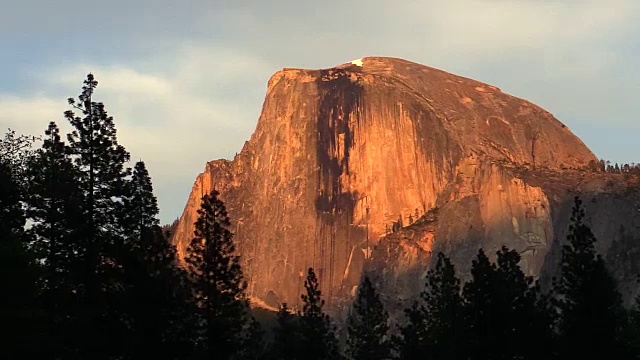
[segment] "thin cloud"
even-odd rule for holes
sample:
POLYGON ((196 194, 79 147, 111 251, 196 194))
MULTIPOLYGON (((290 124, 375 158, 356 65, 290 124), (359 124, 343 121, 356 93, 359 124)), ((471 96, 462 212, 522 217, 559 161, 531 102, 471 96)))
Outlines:
POLYGON ((41 134, 49 120, 54 120, 64 129, 70 129, 61 115, 67 108, 65 99, 78 93, 87 72, 93 72, 99 83, 94 100, 105 103, 107 110, 115 119, 118 130, 119 141, 131 152, 133 160, 143 159, 147 164, 154 181, 164 219, 175 217, 189 191, 196 174, 203 169, 206 162, 214 158, 229 157, 239 150, 242 143, 238 139, 246 139, 253 130, 260 108, 247 108, 241 93, 231 97, 220 96, 227 86, 231 88, 254 70, 265 65, 257 59, 228 51, 225 56, 211 49, 186 46, 182 52, 175 54, 180 62, 161 73, 146 73, 142 70, 120 66, 107 67, 84 64, 67 65, 63 68, 50 70, 48 75, 39 80, 41 89, 54 89, 58 92, 64 91, 67 95, 55 97, 51 94, 34 97, 21 97, 9 95, 0 95, 0 122, 23 133, 41 134))

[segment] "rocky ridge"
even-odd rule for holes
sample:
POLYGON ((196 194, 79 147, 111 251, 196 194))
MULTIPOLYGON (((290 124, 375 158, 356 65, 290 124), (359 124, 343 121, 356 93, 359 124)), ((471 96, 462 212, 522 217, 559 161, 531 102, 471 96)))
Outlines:
MULTIPOLYGON (((535 275, 552 270, 557 258, 557 239, 562 239, 568 224, 567 206, 576 190, 596 198, 593 217, 623 211, 618 220, 596 226, 596 234, 607 235, 611 229, 626 222, 632 238, 640 221, 633 209, 638 187, 629 179, 616 179, 618 185, 607 188, 607 175, 583 171, 596 157, 568 128, 545 110, 525 100, 504 93, 496 87, 419 64, 395 58, 368 57, 325 70, 284 69, 272 75, 256 130, 233 160, 213 160, 197 178, 172 239, 183 257, 192 235, 201 196, 214 188, 220 191, 231 216, 238 249, 249 285, 249 295, 273 307, 284 301, 295 306, 303 289, 305 268, 315 267, 329 305, 336 308, 350 299, 364 269, 370 272, 389 298, 406 299, 418 293, 433 252, 444 251, 451 255, 463 275, 480 246, 490 254, 504 244, 521 252, 526 273, 535 275)), ((612 246, 602 243, 605 252, 612 246)))

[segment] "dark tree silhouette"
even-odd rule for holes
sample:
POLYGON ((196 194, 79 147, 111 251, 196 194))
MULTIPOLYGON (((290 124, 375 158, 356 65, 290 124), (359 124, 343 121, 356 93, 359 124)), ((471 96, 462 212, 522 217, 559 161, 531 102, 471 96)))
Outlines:
POLYGON ((614 280, 608 271, 601 256, 596 254, 595 245, 596 239, 588 226, 583 222, 585 215, 581 200, 576 196, 567 240, 568 244, 563 246, 562 253, 561 273, 554 285, 560 317, 559 328, 559 356, 567 358, 620 358, 623 347, 620 339, 622 328, 622 302, 614 280))
POLYGON ((27 358, 38 354, 41 345, 40 327, 42 316, 38 308, 36 300, 36 270, 33 259, 27 248, 28 239, 24 231, 25 217, 21 204, 22 196, 20 185, 14 178, 16 172, 7 156, 3 155, 0 159, 0 282, 2 286, 2 296, 0 296, 0 325, 3 331, 2 348, 3 358, 27 358))
POLYGON ((178 266, 175 248, 164 236, 157 218, 159 212, 150 177, 144 163, 140 161, 135 165, 131 179, 127 184, 127 192, 123 199, 122 220, 125 232, 124 252, 127 256, 122 261, 124 268, 124 282, 127 286, 126 309, 132 320, 133 335, 128 338, 130 351, 135 358, 154 357, 177 358, 186 358, 190 353, 190 343, 196 334, 192 330, 195 324, 188 324, 195 319, 190 316, 191 307, 189 291, 186 280, 186 273, 178 266))
POLYGON ((413 304, 412 308, 406 310, 408 321, 406 325, 400 329, 405 341, 400 343, 399 351, 401 358, 414 359, 423 358, 426 354, 433 359, 460 359, 465 356, 463 311, 462 304, 460 280, 456 277, 455 268, 449 259, 443 254, 439 252, 436 267, 427 273, 425 288, 421 294, 421 302, 413 304))
POLYGON ((34 136, 18 135, 15 130, 8 129, 0 141, 0 159, 9 170, 11 177, 22 194, 26 187, 27 181, 25 174, 29 165, 28 163, 30 158, 34 154, 33 145, 39 138, 34 136))
MULTIPOLYGON (((153 193, 153 189, 152 182, 144 162, 140 161, 135 164, 132 175, 131 180, 125 183, 126 189, 126 194, 123 198, 123 205, 122 209, 125 227, 126 237, 131 246, 135 248, 144 246, 143 244, 150 239, 149 234, 153 233, 158 226, 159 228, 159 222, 157 218, 159 211, 156 198, 153 193)), ((152 254, 157 253, 154 250, 152 254)))
POLYGON ((535 359, 548 358, 552 355, 550 351, 552 336, 552 321, 550 309, 546 305, 545 299, 540 295, 539 287, 533 282, 533 278, 525 275, 519 265, 521 257, 517 251, 509 249, 503 246, 497 253, 496 267, 494 276, 495 285, 485 290, 492 291, 492 297, 498 303, 494 309, 498 312, 492 315, 496 325, 498 353, 496 358, 509 359, 535 359), (529 346, 532 339, 537 339, 538 346, 529 346))
POLYGON ((82 224, 80 234, 83 240, 83 248, 75 255, 80 268, 78 272, 83 277, 82 290, 77 296, 77 307, 78 314, 76 344, 83 356, 95 358, 112 357, 122 353, 121 345, 126 344, 130 325, 128 315, 124 313, 122 277, 122 259, 126 257, 124 242, 124 230, 122 224, 122 200, 126 190, 125 185, 131 170, 125 167, 130 155, 117 141, 115 125, 112 117, 108 115, 103 104, 92 100, 93 94, 98 84, 93 75, 89 73, 76 103, 72 97, 68 100, 73 109, 65 112, 65 117, 74 130, 67 136, 69 153, 75 166, 81 197, 82 224))
POLYGON ((274 330, 274 339, 269 352, 269 358, 273 360, 301 360, 305 358, 305 350, 302 346, 299 320, 288 307, 286 303, 283 303, 278 310, 277 319, 277 325, 274 330))
POLYGON ((424 304, 427 335, 427 350, 434 359, 458 359, 464 356, 464 347, 460 346, 464 330, 460 279, 456 275, 455 268, 448 257, 439 252, 435 269, 428 272, 425 290, 420 294, 424 304))
POLYGON ((347 355, 349 359, 358 360, 379 360, 391 358, 391 345, 389 337, 389 324, 388 315, 374 287, 369 278, 365 276, 358 290, 357 296, 349 313, 347 320, 347 331, 348 335, 347 344, 347 355))
POLYGON ((43 270, 40 274, 40 299, 46 311, 50 352, 62 356, 69 356, 68 344, 72 343, 77 334, 75 334, 76 327, 73 322, 75 318, 76 295, 82 291, 81 270, 75 255, 81 253, 84 245, 80 233, 82 227, 81 196, 77 181, 77 174, 65 147, 56 124, 52 121, 46 130, 43 144, 29 160, 26 174, 28 194, 26 198, 26 212, 31 224, 32 246, 43 270))
POLYGON ((304 359, 315 360, 324 360, 341 359, 340 355, 334 327, 328 315, 323 312, 324 301, 322 298, 317 278, 313 269, 309 267, 305 284, 306 293, 301 296, 304 305, 302 311, 299 315, 300 319, 301 346, 305 351, 304 359))
POLYGON ((258 321, 253 317, 251 317, 245 329, 237 359, 242 360, 257 360, 266 359, 266 346, 264 340, 264 332, 258 321))
POLYGON ((219 193, 215 190, 203 197, 201 207, 198 211, 199 217, 195 224, 195 235, 188 248, 186 261, 191 274, 196 301, 202 312, 203 329, 202 334, 202 346, 205 353, 220 359, 228 359, 238 352, 243 334, 243 329, 247 321, 247 312, 248 302, 245 294, 246 284, 244 280, 238 256, 234 255, 235 247, 232 238, 232 234, 229 230, 230 222, 223 202, 218 198, 219 193))
POLYGON ((633 305, 627 312, 624 333, 623 335, 624 347, 621 358, 628 359, 640 359, 640 295, 637 296, 633 305))
POLYGON ((406 321, 400 328, 400 336, 394 336, 393 341, 400 359, 412 360, 423 359, 425 355, 427 347, 427 332, 425 314, 425 310, 421 302, 416 300, 412 303, 411 307, 404 310, 406 321))
POLYGON ((551 357, 550 346, 553 333, 549 310, 544 297, 539 294, 539 289, 532 279, 523 273, 519 265, 521 257, 516 251, 503 247, 497 253, 497 262, 492 264, 481 249, 472 264, 472 278, 464 287, 465 310, 469 345, 468 353, 471 359, 532 359, 547 358, 551 357), (528 346, 533 338, 540 346, 528 346))
POLYGON ((470 355, 472 359, 492 359, 497 358, 498 350, 496 346, 500 327, 499 323, 500 319, 495 319, 494 315, 499 313, 498 302, 494 295, 496 292, 494 288, 497 284, 496 279, 496 269, 495 264, 491 263, 481 248, 475 260, 472 261, 472 267, 471 271, 472 279, 464 285, 463 295, 465 304, 466 322, 468 329, 467 333, 470 355))

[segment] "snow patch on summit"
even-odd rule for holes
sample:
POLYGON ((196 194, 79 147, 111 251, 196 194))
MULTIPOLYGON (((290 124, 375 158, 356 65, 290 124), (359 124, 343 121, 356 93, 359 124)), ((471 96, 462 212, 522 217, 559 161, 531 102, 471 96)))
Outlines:
POLYGON ((361 57, 360 59, 352 60, 350 63, 357 66, 362 67, 363 65, 363 60, 361 57))

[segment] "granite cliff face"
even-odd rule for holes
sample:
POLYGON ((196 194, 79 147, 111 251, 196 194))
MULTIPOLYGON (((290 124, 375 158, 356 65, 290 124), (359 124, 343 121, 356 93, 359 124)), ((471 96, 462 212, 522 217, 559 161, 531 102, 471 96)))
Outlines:
POLYGON ((193 231, 201 196, 214 188, 220 191, 230 214, 250 296, 274 307, 284 301, 295 306, 303 289, 305 269, 315 267, 329 306, 338 306, 353 294, 365 266, 392 297, 410 297, 420 290, 433 251, 447 251, 461 267, 462 274, 481 245, 490 254, 504 244, 523 253, 523 266, 529 274, 539 274, 554 256, 553 239, 561 235, 568 220, 566 206, 571 194, 584 179, 578 176, 559 185, 547 181, 557 174, 585 167, 597 158, 568 128, 543 109, 527 101, 503 93, 496 87, 403 60, 390 58, 370 57, 324 70, 283 69, 269 79, 265 103, 254 134, 234 160, 209 161, 204 172, 198 176, 172 239, 183 257, 193 231))

